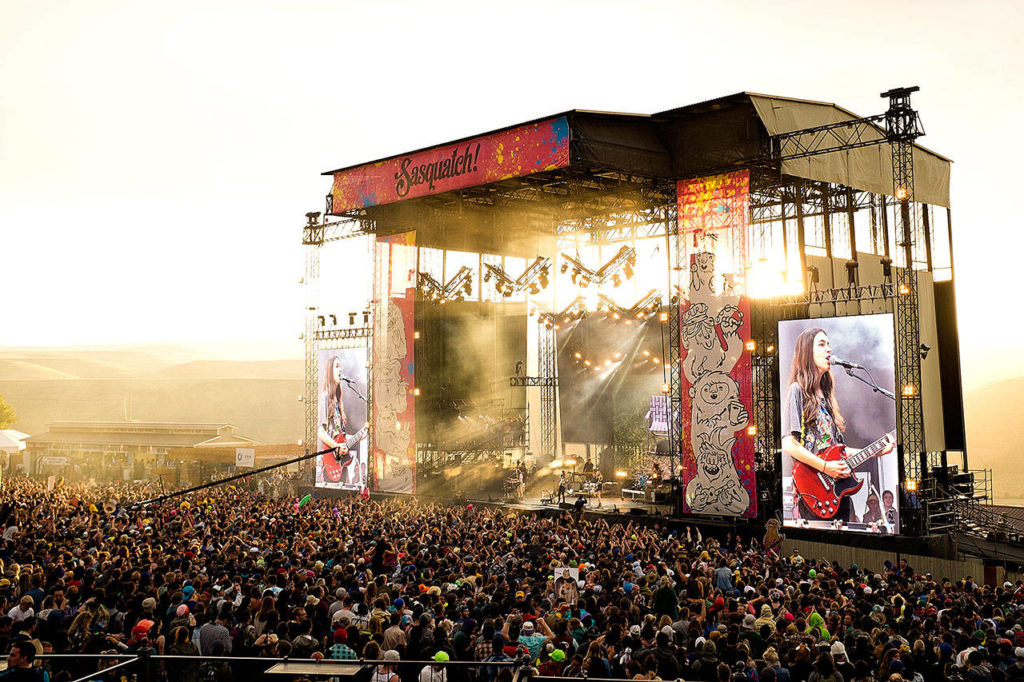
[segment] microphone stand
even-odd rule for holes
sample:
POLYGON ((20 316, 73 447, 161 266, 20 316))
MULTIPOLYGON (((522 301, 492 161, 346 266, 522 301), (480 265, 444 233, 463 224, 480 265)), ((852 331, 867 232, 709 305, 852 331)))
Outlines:
POLYGON ((346 378, 347 379, 343 379, 351 390, 361 399, 369 406, 368 398, 361 394, 359 390, 355 387, 355 383, 351 380, 346 378))
POLYGON ((875 381, 869 370, 862 368, 867 373, 869 378, 867 379, 861 376, 854 374, 854 368, 849 367, 845 368, 845 373, 849 376, 867 385, 872 388, 873 392, 882 394, 895 402, 896 401, 896 397, 894 393, 886 389, 879 386, 875 381))

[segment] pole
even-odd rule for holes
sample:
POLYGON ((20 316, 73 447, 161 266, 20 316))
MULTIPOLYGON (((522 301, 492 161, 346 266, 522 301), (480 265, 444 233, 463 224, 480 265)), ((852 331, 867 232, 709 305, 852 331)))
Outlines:
POLYGON ((221 485, 243 478, 311 459, 324 454, 335 452, 338 448, 329 448, 322 451, 307 454, 282 462, 239 474, 217 481, 213 481, 180 491, 164 494, 152 499, 134 503, 131 508, 135 509, 185 495, 202 490, 221 485))

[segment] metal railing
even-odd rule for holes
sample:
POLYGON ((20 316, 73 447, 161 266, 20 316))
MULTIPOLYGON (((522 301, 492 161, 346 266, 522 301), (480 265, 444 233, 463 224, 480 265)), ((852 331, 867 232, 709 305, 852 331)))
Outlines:
POLYGON ((162 663, 192 663, 196 668, 207 662, 228 663, 234 674, 245 673, 250 680, 265 679, 299 675, 338 679, 354 677, 360 671, 371 667, 389 665, 401 670, 413 667, 435 666, 448 668, 512 668, 514 682, 519 682, 520 669, 529 669, 529 659, 521 658, 511 661, 409 660, 389 661, 381 659, 350 659, 277 657, 214 656, 157 654, 150 650, 138 653, 96 654, 41 654, 35 658, 52 674, 61 671, 87 671, 71 682, 87 682, 106 679, 113 672, 127 673, 140 682, 158 682, 165 679, 171 679, 162 663))

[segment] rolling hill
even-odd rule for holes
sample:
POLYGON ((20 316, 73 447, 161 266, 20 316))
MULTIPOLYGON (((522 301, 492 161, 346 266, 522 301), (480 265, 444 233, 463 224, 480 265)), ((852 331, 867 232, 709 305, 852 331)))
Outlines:
MULTIPOLYGON (((225 422, 235 424, 241 434, 267 444, 295 442, 303 437, 303 404, 296 399, 303 391, 303 360, 299 357, 256 360, 226 360, 234 354, 230 352, 168 345, 160 346, 69 349, 0 349, 0 392, 19 415, 15 428, 28 433, 43 433, 50 422, 61 420, 115 420, 225 422)), ((278 354, 277 349, 267 351, 270 356, 278 354)), ((251 346, 244 355, 254 355, 251 346)))

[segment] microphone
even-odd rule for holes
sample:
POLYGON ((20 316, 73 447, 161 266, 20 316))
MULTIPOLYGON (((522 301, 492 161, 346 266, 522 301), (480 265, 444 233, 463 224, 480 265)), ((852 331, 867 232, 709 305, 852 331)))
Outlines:
POLYGON ((355 383, 352 379, 349 378, 344 376, 339 376, 340 380, 345 382, 351 385, 355 383))
POLYGON ((836 365, 841 366, 848 369, 865 369, 862 365, 852 362, 843 359, 833 355, 830 359, 830 365, 836 365))

